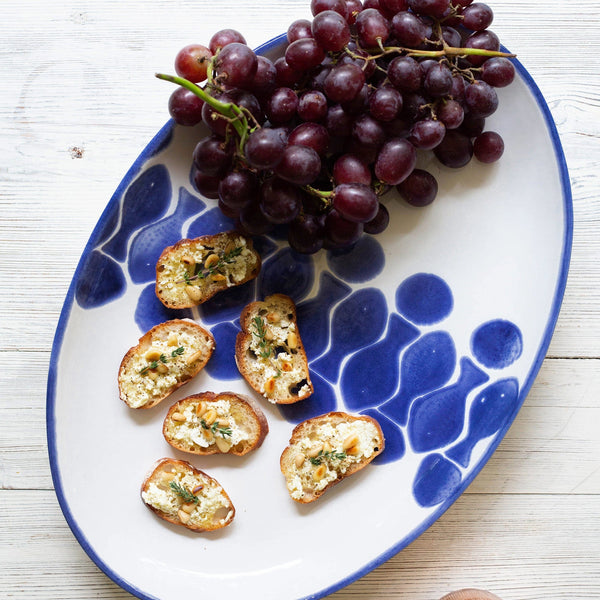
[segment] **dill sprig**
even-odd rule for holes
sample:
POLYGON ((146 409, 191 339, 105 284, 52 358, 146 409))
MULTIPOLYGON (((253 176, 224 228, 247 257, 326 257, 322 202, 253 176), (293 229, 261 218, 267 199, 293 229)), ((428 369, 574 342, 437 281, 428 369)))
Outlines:
MULTIPOLYGON (((169 358, 164 354, 160 354, 159 359, 151 362, 144 368, 140 372, 140 374, 144 374, 151 370, 156 369, 160 363, 166 364, 169 362, 169 358)), ((181 346, 174 350, 170 354, 170 358, 175 358, 183 354, 185 350, 185 347, 181 346)))
POLYGON ((230 251, 225 253, 220 256, 218 261, 213 265, 206 269, 201 268, 191 276, 188 272, 184 272, 183 279, 176 282, 177 283, 186 283, 187 285, 191 285, 193 281, 204 279, 207 277, 215 274, 226 265, 233 263, 235 258, 240 255, 243 249, 243 246, 239 246, 230 251))
POLYGON ((187 503, 194 502, 192 503, 197 504, 200 502, 200 498, 175 481, 171 481, 169 485, 170 485, 171 489, 187 503))
POLYGON ((332 451, 324 452, 322 449, 317 456, 310 458, 310 462, 314 465, 318 466, 325 460, 344 460, 347 456, 346 452, 336 452, 332 451))
POLYGON ((208 425, 204 419, 201 419, 200 423, 203 428, 211 431, 214 435, 218 433, 222 437, 232 436, 232 429, 228 427, 220 427, 218 421, 215 421, 212 425, 208 425))
POLYGON ((268 358, 271 354, 272 349, 269 343, 266 338, 266 327, 262 317, 258 316, 254 317, 253 321, 256 331, 251 332, 259 339, 260 356, 263 358, 268 358))

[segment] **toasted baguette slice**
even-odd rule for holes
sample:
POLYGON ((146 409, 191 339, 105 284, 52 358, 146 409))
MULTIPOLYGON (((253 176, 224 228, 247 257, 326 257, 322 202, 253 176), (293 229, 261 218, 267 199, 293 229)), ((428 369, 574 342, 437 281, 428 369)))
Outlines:
POLYGON ((261 259, 250 238, 233 231, 191 239, 184 239, 165 249, 159 258, 156 268, 156 295, 167 308, 180 309, 192 307, 203 303, 219 292, 234 286, 238 286, 256 277, 261 269, 261 259))
POLYGON ((192 395, 177 402, 169 409, 163 424, 163 434, 167 442, 176 449, 200 455, 208 455, 220 453, 226 453, 242 456, 260 447, 268 431, 267 419, 258 404, 249 397, 229 392, 218 393, 205 392, 192 395))
POLYGON ((291 298, 282 294, 273 294, 264 300, 251 303, 243 309, 240 319, 241 330, 236 339, 235 358, 239 371, 253 389, 273 403, 282 404, 294 403, 310 396, 313 392, 313 386, 310 378, 307 358, 297 326, 295 304, 291 298))
POLYGON ((139 343, 128 351, 121 362, 118 377, 118 384, 121 399, 131 408, 144 409, 153 407, 201 371, 213 353, 215 346, 215 341, 211 333, 192 321, 186 320, 174 319, 155 326, 140 338, 139 343))
POLYGON ((381 427, 375 419, 367 416, 356 416, 341 412, 332 412, 306 420, 295 427, 288 446, 281 455, 280 464, 291 497, 298 502, 307 503, 315 501, 328 489, 354 473, 362 469, 383 451, 385 443, 381 427))
POLYGON ((157 462, 142 484, 141 497, 145 504, 160 517, 172 523, 183 526, 197 532, 216 530, 229 525, 235 516, 234 505, 221 485, 213 478, 184 461, 167 458, 163 458, 157 462))

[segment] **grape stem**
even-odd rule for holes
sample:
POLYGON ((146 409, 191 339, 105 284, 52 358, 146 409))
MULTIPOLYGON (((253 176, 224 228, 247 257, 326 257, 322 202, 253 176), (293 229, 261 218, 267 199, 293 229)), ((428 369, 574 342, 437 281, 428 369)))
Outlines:
POLYGON ((156 73, 156 78, 177 84, 192 92, 228 120, 235 129, 240 139, 239 146, 243 149, 248 133, 248 121, 242 109, 235 104, 230 102, 222 102, 208 94, 200 87, 186 79, 176 76, 160 73, 156 73))

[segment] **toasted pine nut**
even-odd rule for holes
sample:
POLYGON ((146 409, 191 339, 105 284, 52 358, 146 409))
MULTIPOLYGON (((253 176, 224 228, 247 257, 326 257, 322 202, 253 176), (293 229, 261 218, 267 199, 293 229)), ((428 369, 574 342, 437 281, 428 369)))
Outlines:
POLYGON ((296 468, 300 468, 303 464, 306 458, 304 454, 303 453, 300 453, 296 454, 294 463, 296 467, 296 468))
POLYGON ((161 476, 161 481, 168 484, 172 481, 173 481, 176 475, 175 473, 171 472, 163 472, 161 476))
POLYGON ((214 409, 210 409, 205 412, 205 413, 203 417, 204 422, 209 426, 211 426, 215 421, 217 417, 217 413, 214 409))
POLYGON ((185 422, 186 418, 185 417, 182 413, 178 412, 174 412, 171 416, 171 419, 174 421, 181 422, 185 422))
POLYGON ((291 363, 289 362, 283 362, 281 366, 282 371, 287 372, 288 372, 292 371, 293 367, 291 363))
POLYGON ((328 453, 332 451, 332 447, 330 443, 327 441, 325 441, 323 445, 323 451, 324 453, 328 453))
POLYGON ((164 375, 165 374, 168 372, 168 368, 165 364, 161 363, 159 363, 156 368, 156 371, 159 373, 164 375))
POLYGON ((173 332, 169 335, 168 340, 168 346, 177 346, 178 344, 178 338, 176 333, 173 332))
POLYGON ((179 510, 178 511, 178 517, 181 522, 185 524, 190 520, 190 514, 181 509, 179 510))
POLYGON ((351 434, 345 438, 342 444, 342 450, 347 451, 351 448, 357 445, 359 441, 359 438, 357 434, 351 434))
POLYGON ((298 339, 297 334, 293 331, 289 331, 287 339, 287 343, 288 347, 292 350, 296 349, 298 345, 298 339))
POLYGON ((315 445, 307 451, 307 456, 310 458, 316 458, 323 449, 324 446, 323 443, 318 443, 315 445))
POLYGON ((273 331, 271 329, 267 329, 265 330, 265 334, 264 336, 267 341, 273 341, 274 337, 273 331))
POLYGON ((158 374, 156 371, 150 370, 148 371, 146 371, 146 375, 151 379, 154 381, 157 380, 158 376, 158 374))
POLYGON ((204 485, 203 484, 199 484, 192 489, 192 493, 195 494, 196 494, 201 491, 204 487, 204 485))
POLYGON ((191 301, 199 303, 201 301, 203 296, 200 288, 193 285, 186 285, 185 289, 187 294, 191 301))
POLYGON ((360 446, 359 444, 355 444, 357 445, 353 446, 347 450, 346 449, 346 454, 348 455, 355 456, 359 454, 360 454, 360 446))
POLYGON ((189 356, 185 359, 186 364, 189 365, 203 358, 204 353, 202 350, 198 350, 198 351, 189 356))
POLYGON ((190 265, 195 265, 195 261, 194 258, 188 255, 185 255, 181 257, 181 261, 183 264, 190 265))
POLYGON ((202 401, 201 401, 197 404, 195 412, 197 416, 202 416, 206 411, 207 410, 204 402, 202 401))
POLYGON ((322 479, 325 475, 327 470, 326 464, 322 464, 317 467, 313 474, 313 478, 318 481, 322 479))
POLYGON ((271 311, 273 312, 269 312, 266 316, 267 321, 271 323, 278 323, 281 319, 281 315, 276 311, 271 311))
POLYGON ((204 263, 204 268, 209 269, 213 266, 217 264, 219 261, 219 256, 216 254, 210 254, 206 259, 204 263))
POLYGON ((275 380, 274 378, 270 378, 270 379, 266 381, 264 388, 265 394, 269 395, 273 394, 275 390, 275 380))
POLYGON ((213 281, 218 282, 226 281, 226 276, 220 273, 214 273, 211 278, 213 281))
POLYGON ((191 514, 194 510, 196 506, 194 502, 190 502, 181 505, 181 510, 189 514, 191 514))
POLYGON ((226 453, 231 449, 232 445, 232 444, 223 438, 219 436, 216 436, 215 441, 216 445, 221 452, 226 453))
POLYGON ((160 359, 161 354, 160 350, 155 349, 151 349, 146 352, 146 353, 144 357, 147 361, 152 362, 160 359))

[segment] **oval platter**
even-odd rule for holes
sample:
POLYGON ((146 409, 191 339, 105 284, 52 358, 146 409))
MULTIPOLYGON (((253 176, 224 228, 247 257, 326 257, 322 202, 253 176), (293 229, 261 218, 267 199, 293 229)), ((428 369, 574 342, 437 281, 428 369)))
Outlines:
MULTIPOLYGON (((384 198, 392 218, 388 230, 377 236, 365 236, 350 250, 305 256, 294 253, 277 233, 255 239, 264 263, 258 279, 221 295, 195 309, 167 311, 154 294, 154 268, 161 250, 179 240, 233 228, 233 222, 220 214, 215 202, 199 196, 190 181, 191 153, 203 130, 166 123, 130 169, 108 204, 85 249, 68 292, 56 332, 48 378, 47 431, 53 482, 66 520, 86 553, 110 578, 138 598, 173 600, 197 590, 207 597, 234 597, 286 600, 323 597, 353 582, 400 551, 437 520, 468 486, 498 446, 523 403, 546 354, 561 305, 569 264, 572 236, 572 199, 564 156, 551 114, 536 84, 519 62, 513 85, 499 91, 500 107, 486 125, 502 134, 508 150, 496 165, 472 163, 456 171, 432 162, 421 163, 439 179, 439 194, 434 204, 417 210, 390 193, 384 198), (243 305, 277 291, 293 297, 316 391, 312 399, 284 409, 262 402, 271 429, 261 449, 245 457, 225 456, 195 457, 174 451, 161 437, 162 420, 172 402, 203 390, 250 393, 233 362, 233 345, 243 305), (314 504, 300 505, 289 499, 278 461, 296 422, 332 410, 372 415, 381 423, 387 447, 372 465, 339 485, 314 504), (173 317, 190 317, 212 331, 218 347, 203 373, 160 405, 148 411, 133 411, 118 399, 117 374, 122 355, 151 327, 173 317), (234 524, 220 531, 198 535, 158 519, 140 500, 140 485, 153 462, 165 456, 185 459, 222 482, 237 508, 234 524)), ((258 49, 272 58, 286 46, 282 35, 258 49)))

